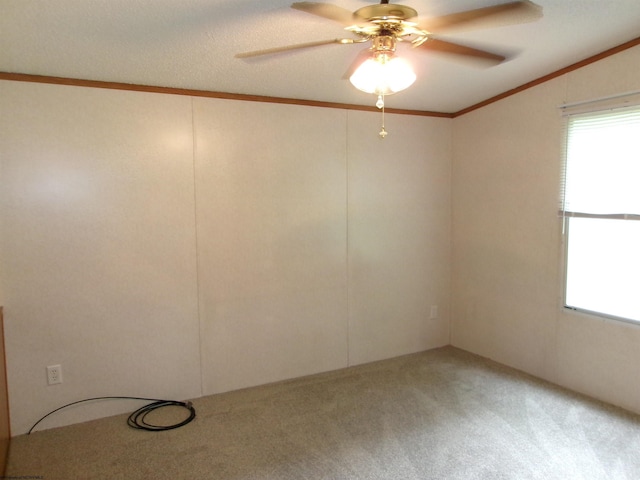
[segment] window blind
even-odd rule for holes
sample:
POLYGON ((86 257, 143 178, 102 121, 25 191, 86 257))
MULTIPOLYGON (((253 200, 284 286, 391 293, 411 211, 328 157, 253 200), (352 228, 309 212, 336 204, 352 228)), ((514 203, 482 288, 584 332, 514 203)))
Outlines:
POLYGON ((563 216, 572 217, 603 218, 640 220, 640 104, 596 112, 569 114, 567 121, 567 137, 562 208, 563 216))

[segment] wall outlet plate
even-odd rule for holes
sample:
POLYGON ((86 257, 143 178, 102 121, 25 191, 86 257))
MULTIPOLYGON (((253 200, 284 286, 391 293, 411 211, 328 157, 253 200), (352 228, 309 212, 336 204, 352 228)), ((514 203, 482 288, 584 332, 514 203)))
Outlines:
POLYGON ((52 365, 47 367, 47 377, 48 385, 58 384, 62 383, 62 370, 61 365, 52 365))

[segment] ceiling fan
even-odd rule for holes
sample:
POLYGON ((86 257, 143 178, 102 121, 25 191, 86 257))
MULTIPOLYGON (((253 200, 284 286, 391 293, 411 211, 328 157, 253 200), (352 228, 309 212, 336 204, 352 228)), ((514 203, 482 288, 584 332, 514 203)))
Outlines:
MULTIPOLYGON (((371 47, 361 52, 353 62, 346 75, 357 89, 378 95, 377 107, 384 110, 384 96, 403 90, 415 82, 416 76, 408 63, 395 55, 397 42, 407 42, 417 49, 442 53, 459 57, 480 60, 490 65, 497 65, 506 59, 502 55, 443 40, 436 36, 441 33, 530 22, 542 18, 542 8, 529 0, 517 0, 497 5, 430 18, 418 19, 418 11, 408 6, 397 4, 390 4, 388 0, 381 0, 380 4, 367 5, 353 12, 333 4, 314 2, 295 2, 290 6, 294 9, 341 23, 352 36, 347 38, 338 38, 264 49, 236 54, 236 58, 249 58, 332 44, 355 44, 371 42, 371 47)), ((383 116, 383 125, 380 135, 383 139, 386 134, 383 116)))
POLYGON ((448 15, 417 20, 418 12, 413 8, 398 4, 390 4, 388 0, 381 0, 380 4, 368 5, 353 12, 333 4, 314 2, 294 2, 291 8, 341 23, 356 37, 329 39, 235 54, 237 58, 247 58, 331 44, 348 44, 372 42, 371 52, 393 52, 397 42, 410 42, 412 46, 424 50, 477 58, 496 64, 505 60, 504 56, 438 39, 436 35, 462 29, 485 28, 502 25, 524 23, 536 20, 542 17, 542 8, 529 0, 519 0, 497 5, 455 13, 448 15))

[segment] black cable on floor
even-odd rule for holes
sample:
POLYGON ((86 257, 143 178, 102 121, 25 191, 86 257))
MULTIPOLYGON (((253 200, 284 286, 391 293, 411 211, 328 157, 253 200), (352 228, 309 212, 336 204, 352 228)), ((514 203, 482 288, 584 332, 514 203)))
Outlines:
POLYGON ((135 411, 128 417, 127 424, 133 428, 149 431, 165 431, 181 427, 191 422, 196 416, 196 412, 191 402, 174 401, 140 397, 120 396, 105 396, 103 397, 96 397, 72 402, 56 409, 48 413, 38 420, 30 429, 27 434, 29 435, 39 423, 49 416, 65 408, 81 403, 92 401, 112 399, 142 400, 153 402, 150 404, 146 405, 135 411), (184 420, 178 423, 171 425, 157 425, 151 424, 145 421, 145 417, 153 411, 166 406, 176 406, 186 408, 189 412, 189 416, 184 420))
POLYGON ((164 431, 178 428, 187 424, 195 418, 196 414, 195 410, 191 403, 192 402, 184 402, 168 400, 158 400, 158 401, 142 407, 134 412, 130 415, 127 422, 130 427, 150 431, 164 431), (186 408, 190 413, 188 417, 181 422, 171 425, 154 425, 146 422, 145 419, 146 415, 157 409, 161 408, 167 406, 178 406, 186 408))

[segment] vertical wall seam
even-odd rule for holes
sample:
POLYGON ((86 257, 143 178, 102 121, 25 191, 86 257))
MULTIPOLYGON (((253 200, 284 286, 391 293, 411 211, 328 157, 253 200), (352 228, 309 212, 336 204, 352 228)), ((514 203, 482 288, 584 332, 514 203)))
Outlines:
POLYGON ((345 278, 346 300, 346 318, 347 336, 346 340, 347 352, 346 362, 347 366, 351 366, 351 353, 350 349, 351 325, 350 298, 350 265, 349 250, 350 246, 349 241, 349 111, 345 109, 345 142, 344 146, 345 164, 345 237, 346 241, 345 246, 345 278))
POLYGON ((447 324, 448 336, 448 344, 452 345, 453 316, 454 292, 454 242, 454 170, 455 148, 454 136, 456 119, 451 119, 450 138, 449 165, 449 219, 450 223, 449 228, 449 282, 448 288, 449 292, 448 301, 448 320, 447 324))
POLYGON ((204 394, 204 378, 203 351, 202 338, 203 340, 201 310, 200 267, 199 257, 198 230, 197 203, 197 178, 196 174, 197 162, 197 140, 195 118, 194 97, 190 97, 191 110, 192 136, 192 164, 193 186, 193 208, 195 251, 196 293, 196 307, 197 309, 196 316, 198 324, 198 341, 199 371, 200 383, 199 388, 201 398, 204 394))

